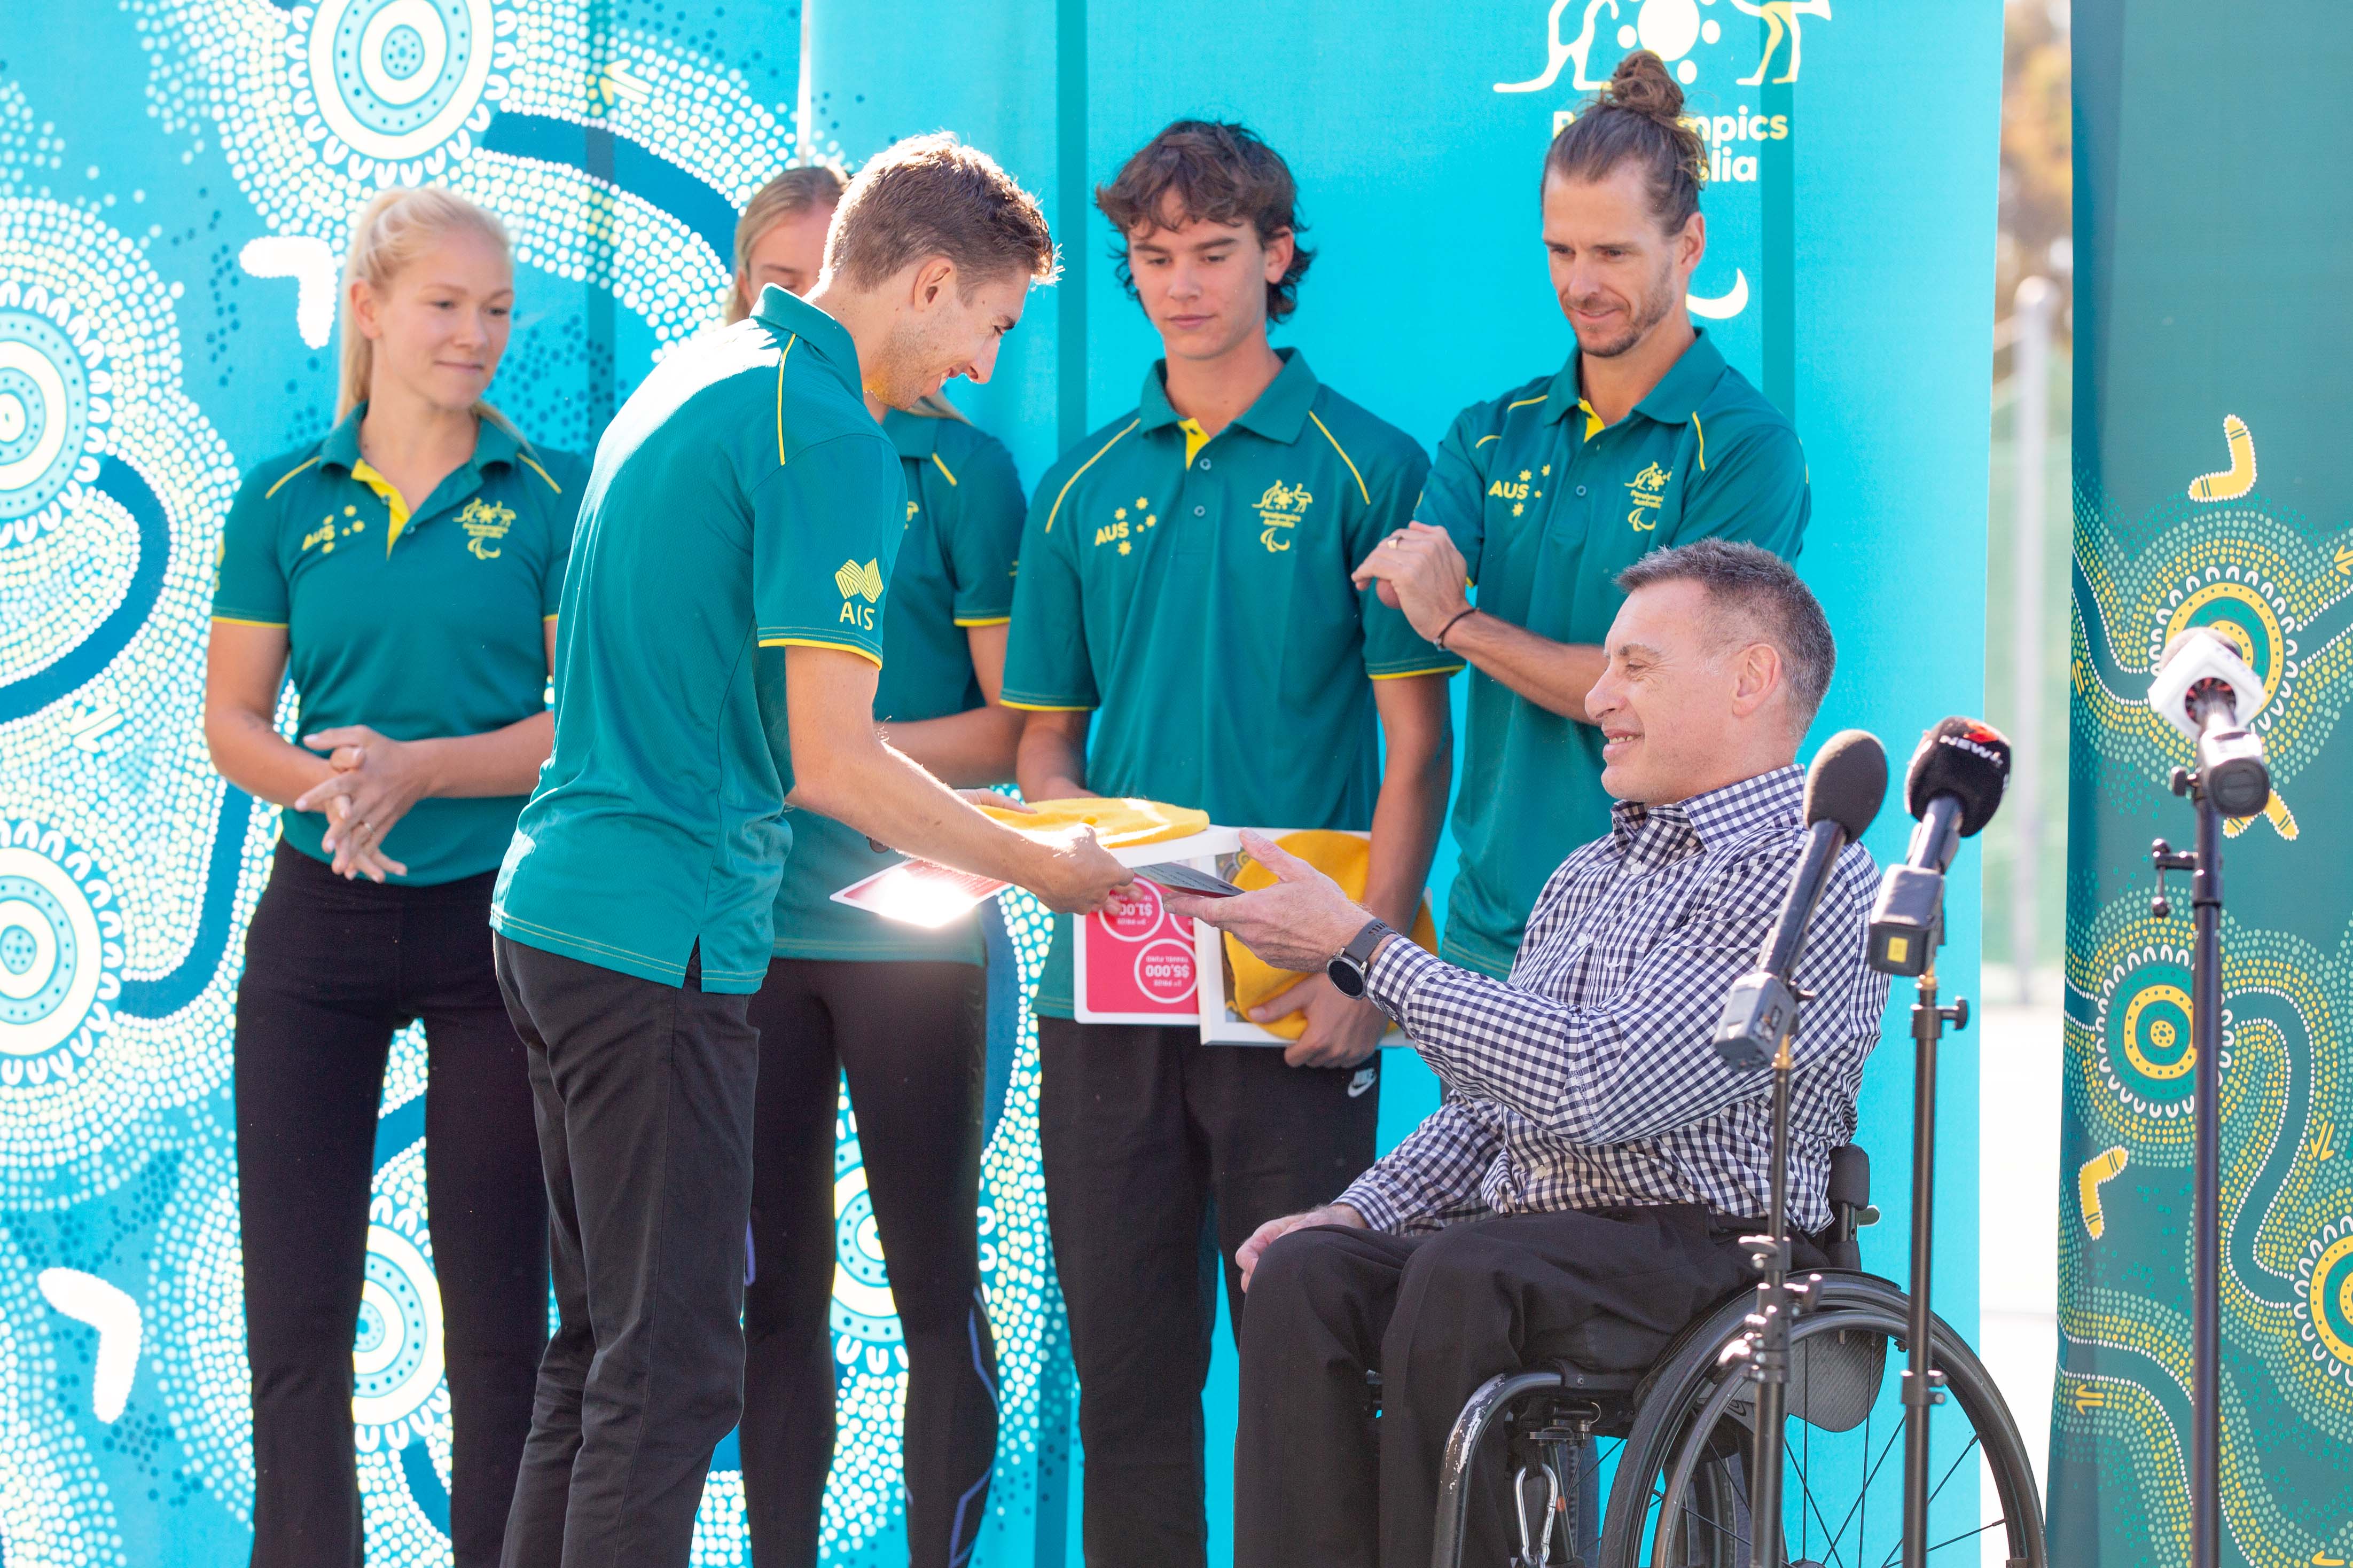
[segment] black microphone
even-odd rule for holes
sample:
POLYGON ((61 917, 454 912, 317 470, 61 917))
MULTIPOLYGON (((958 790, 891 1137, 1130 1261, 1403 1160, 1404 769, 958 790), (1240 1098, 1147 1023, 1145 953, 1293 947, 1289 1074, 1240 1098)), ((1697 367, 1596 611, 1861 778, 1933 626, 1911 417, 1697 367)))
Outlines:
POLYGON ((1768 1066, 1795 1026, 1798 998, 1791 983, 1810 917, 1841 851, 1862 835, 1881 807, 1888 780, 1886 759, 1881 742, 1866 731, 1852 729, 1834 734, 1819 752, 1808 773, 1805 794, 1806 838, 1781 908, 1759 953, 1757 969, 1736 983, 1723 1007, 1712 1041, 1720 1057, 1736 1070, 1755 1071, 1768 1066))
POLYGON ((1925 732, 1908 770, 1905 796, 1909 811, 1917 821, 1905 863, 1888 869, 1872 914, 1866 960, 1873 969, 1894 975, 1922 975, 1943 941, 1942 922, 1944 876, 1957 850, 1959 838, 1976 835, 1992 818, 2001 801, 2010 773, 2011 748, 2005 736, 1978 720, 1949 716, 1925 732))

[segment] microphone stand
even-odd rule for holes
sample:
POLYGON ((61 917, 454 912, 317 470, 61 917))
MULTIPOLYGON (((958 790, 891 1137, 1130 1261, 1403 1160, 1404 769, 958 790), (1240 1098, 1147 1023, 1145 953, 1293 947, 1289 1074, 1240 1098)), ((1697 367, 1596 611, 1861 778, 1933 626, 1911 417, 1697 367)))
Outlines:
POLYGON ((1930 1365, 1932 1243, 1938 1058, 1945 1026, 1966 1028, 1970 1010, 1966 997, 1940 1006, 1933 949, 1919 978, 1910 1020, 1916 1055, 1912 1163, 1908 1357, 1901 1385, 1901 1400, 1905 1411, 1903 1568, 1925 1568, 1926 1552, 1930 1458, 1928 1408, 1944 1401, 1943 1375, 1930 1365))
POLYGON ((1750 1568, 1781 1568, 1784 1424, 1790 1359, 1789 1321, 1809 1289, 1788 1281, 1791 1251, 1786 1232, 1787 1173, 1794 1016, 1789 1031, 1784 1031, 1772 1061, 1771 1155, 1767 1234, 1742 1237, 1739 1242, 1760 1276, 1756 1307, 1746 1321, 1751 1334, 1748 1375, 1757 1386, 1754 1463, 1751 1486, 1750 1568))
POLYGON ((2221 994, 2219 921, 2222 903, 2222 814, 2199 774, 2177 767, 2169 782, 2174 794, 2190 797, 2197 807, 2196 851, 2189 854, 2175 851, 2162 837, 2153 843, 2150 858, 2158 876, 2150 912, 2161 920, 2171 913, 2162 880, 2167 869, 2193 872, 2192 1047, 2194 1053, 2193 1265, 2192 1286, 2192 1425, 2190 1447, 2191 1563, 2194 1568, 2218 1568, 2220 1412, 2219 1288, 2221 1269, 2220 1181, 2219 1177, 2221 994))

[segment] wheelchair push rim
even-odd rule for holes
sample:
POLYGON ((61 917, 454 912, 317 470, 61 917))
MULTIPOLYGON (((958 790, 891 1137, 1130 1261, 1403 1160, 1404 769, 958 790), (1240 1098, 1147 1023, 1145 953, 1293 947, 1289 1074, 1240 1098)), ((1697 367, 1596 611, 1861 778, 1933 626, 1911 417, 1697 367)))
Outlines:
MULTIPOLYGON (((1600 1561, 1610 1568, 1747 1568, 1749 1519, 1746 1507, 1754 1435, 1732 1409, 1750 1385, 1739 1361, 1723 1354, 1745 1337, 1746 1301, 1721 1308, 1648 1379, 1635 1428, 1619 1453, 1600 1561)), ((1880 1341, 1876 1351, 1855 1348, 1850 1354, 1873 1360, 1872 1389, 1860 1415, 1831 1415, 1824 1400, 1813 1407, 1834 1424, 1819 1427, 1793 1410, 1788 1427, 1784 1560, 1844 1568, 1879 1568, 1900 1561, 1902 1406, 1894 1400, 1886 1351, 1903 1347, 1906 1324, 1905 1298, 1888 1282, 1865 1276, 1820 1276, 1817 1303, 1791 1327, 1793 1351, 1810 1356, 1826 1336, 1860 1333, 1880 1341), (1851 1499, 1835 1487, 1842 1458, 1862 1479, 1851 1499), (1890 1421, 1878 1419, 1886 1405, 1899 1413, 1890 1421)), ((1951 1503, 1930 1512, 1928 1563, 1976 1563, 1989 1531, 2005 1532, 2003 1560, 2016 1568, 2046 1568, 2040 1502, 2023 1444, 1991 1378, 1960 1338, 1939 1320, 1932 1330, 1933 1362, 1945 1377, 1948 1405, 1968 1429, 1966 1443, 1942 1442, 1930 1485, 1940 1496, 1957 1480, 1974 1486, 1979 1468, 1991 1475, 1991 1508, 1980 1503, 1975 1527, 1953 1528, 1951 1503)))

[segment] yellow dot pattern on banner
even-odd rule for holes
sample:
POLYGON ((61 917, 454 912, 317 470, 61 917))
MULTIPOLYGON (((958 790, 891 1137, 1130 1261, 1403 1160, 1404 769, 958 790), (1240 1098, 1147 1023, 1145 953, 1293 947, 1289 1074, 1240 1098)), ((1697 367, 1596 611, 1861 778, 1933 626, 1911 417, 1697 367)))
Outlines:
POLYGON ((2347 1234, 2325 1249, 2314 1264, 2306 1298, 2314 1329, 2323 1346, 2341 1363, 2353 1368, 2353 1344, 2345 1338, 2347 1331, 2353 1331, 2353 1270, 2348 1270, 2337 1283, 2334 1303, 2328 1300, 2331 1269, 2353 1254, 2353 1234, 2347 1234), (2337 1311, 2333 1322, 2328 1309, 2334 1305, 2337 1311))
MULTIPOLYGON (((2154 1080, 2169 1081, 2189 1072, 2196 1062, 2196 1045, 2190 1044, 2170 1061, 2153 1061, 2143 1049, 2138 1025, 2147 1008, 2160 1004, 2177 1007, 2187 1016, 2191 1011, 2191 998, 2178 986, 2160 984, 2145 988, 2128 1004, 2123 1025, 2123 1042, 2126 1057, 2135 1068, 2154 1080)), ((2158 1052, 2169 1052, 2180 1044, 2176 1026, 2168 1019, 2158 1018, 2151 1021, 2147 1044, 2158 1052)))
POLYGON ((2225 580, 2207 584, 2187 596, 2168 618, 2164 633, 2167 639, 2193 625, 2203 624, 2232 640, 2242 656, 2262 675, 2266 706, 2278 691, 2284 663, 2284 639, 2278 616, 2269 600, 2242 584, 2225 580), (2238 618, 2218 617, 2200 623, 2199 612, 2219 602, 2237 605, 2261 630, 2260 643, 2238 618))

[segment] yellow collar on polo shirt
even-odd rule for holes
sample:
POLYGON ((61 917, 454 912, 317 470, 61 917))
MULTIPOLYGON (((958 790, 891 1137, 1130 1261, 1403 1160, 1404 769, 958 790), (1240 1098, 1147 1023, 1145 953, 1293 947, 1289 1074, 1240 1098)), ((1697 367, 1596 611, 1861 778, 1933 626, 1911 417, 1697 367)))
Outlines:
POLYGON ((386 534, 386 553, 388 557, 399 534, 407 527, 412 511, 398 489, 363 458, 353 461, 350 470, 353 479, 365 485, 387 505, 390 523, 386 534))

